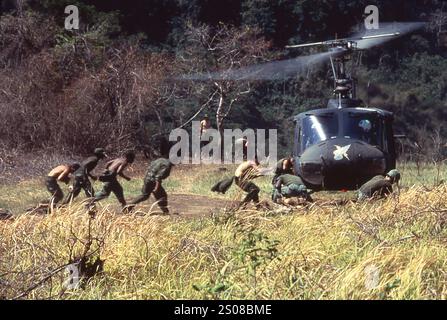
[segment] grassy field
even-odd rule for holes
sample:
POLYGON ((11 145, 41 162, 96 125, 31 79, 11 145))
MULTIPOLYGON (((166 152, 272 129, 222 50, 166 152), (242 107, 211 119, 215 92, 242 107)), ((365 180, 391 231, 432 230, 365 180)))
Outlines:
MULTIPOLYGON (((447 294, 447 201, 446 197, 447 185, 438 183, 445 178, 445 166, 438 169, 428 165, 419 171, 413 164, 402 165, 400 167, 403 174, 401 193, 387 199, 370 203, 349 203, 343 206, 332 205, 327 199, 354 198, 354 193, 320 193, 314 196, 318 201, 310 206, 287 209, 270 206, 258 211, 251 209, 235 211, 222 208, 219 214, 186 219, 179 216, 117 215, 108 204, 116 202, 113 197, 102 204, 94 219, 88 215, 82 205, 76 204, 65 210, 57 210, 46 216, 19 215, 16 219, 0 222, 0 298, 102 299, 200 299, 204 298, 227 299, 445 299, 447 294), (75 261, 85 277, 78 288, 69 288, 63 283, 69 278, 64 267, 75 261)), ((231 166, 225 172, 217 167, 177 167, 166 183, 168 193, 199 194, 216 197, 209 192, 209 188, 216 180, 231 173, 231 166)), ((47 196, 39 180, 29 180, 18 184, 1 186, 0 206, 20 214, 26 207, 47 196)), ((131 198, 139 193, 142 181, 134 171, 135 180, 124 183, 126 195, 131 198)), ((257 181, 262 190, 261 197, 266 201, 270 196, 270 179, 266 177, 257 181)), ((242 196, 234 186, 228 194, 219 198, 236 199, 242 196)))

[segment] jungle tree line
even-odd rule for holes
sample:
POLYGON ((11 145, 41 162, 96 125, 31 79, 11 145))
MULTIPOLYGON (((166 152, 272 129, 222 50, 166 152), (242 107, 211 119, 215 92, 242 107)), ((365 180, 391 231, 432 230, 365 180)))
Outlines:
POLYGON ((324 106, 331 93, 331 83, 326 65, 289 79, 270 81, 198 81, 178 80, 181 75, 231 69, 277 59, 284 59, 308 53, 304 51, 288 51, 283 48, 287 44, 328 39, 349 35, 355 27, 362 24, 365 5, 375 4, 379 7, 381 21, 427 21, 426 28, 376 49, 364 53, 358 68, 360 96, 370 105, 392 110, 396 115, 396 131, 409 137, 406 148, 414 154, 433 147, 432 139, 444 139, 447 133, 441 124, 447 116, 447 70, 446 49, 442 42, 447 26, 447 10, 442 1, 386 1, 234 0, 226 1, 200 0, 133 1, 131 6, 123 1, 108 1, 2 0, 1 4, 0 35, 0 143, 3 150, 16 149, 27 151, 46 149, 80 153, 88 153, 93 144, 121 150, 136 147, 148 151, 173 128, 186 127, 206 113, 211 115, 216 128, 278 128, 283 153, 290 146, 291 116, 306 109, 324 106), (81 14, 81 29, 74 31, 63 30, 64 10, 66 4, 78 4, 81 14))

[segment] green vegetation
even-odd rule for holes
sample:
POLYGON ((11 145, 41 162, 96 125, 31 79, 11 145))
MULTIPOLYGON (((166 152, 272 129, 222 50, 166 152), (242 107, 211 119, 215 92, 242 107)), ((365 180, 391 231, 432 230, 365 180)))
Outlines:
POLYGON ((213 127, 221 125, 218 118, 220 98, 223 97, 224 112, 229 111, 224 124, 226 128, 278 128, 280 153, 285 155, 290 149, 291 116, 301 111, 326 106, 326 99, 331 96, 332 81, 327 78, 327 66, 313 68, 307 72, 288 79, 235 84, 225 83, 218 88, 212 83, 171 82, 181 75, 245 65, 293 57, 309 53, 305 50, 284 50, 286 44, 325 40, 337 36, 349 36, 362 21, 366 5, 377 4, 381 21, 426 21, 428 27, 363 53, 356 72, 359 78, 359 95, 368 105, 393 111, 396 115, 396 133, 408 135, 403 148, 407 160, 414 160, 414 142, 418 143, 428 162, 435 151, 431 139, 437 134, 445 141, 446 133, 442 122, 446 115, 446 51, 441 41, 446 22, 442 1, 393 0, 357 1, 284 0, 264 1, 242 0, 148 1, 126 2, 86 0, 70 1, 41 1, 27 0, 20 7, 12 1, 2 1, 0 52, 0 111, 3 116, 0 122, 0 146, 7 155, 13 149, 22 152, 41 150, 80 154, 86 154, 95 146, 108 146, 116 151, 132 147, 154 150, 158 142, 151 136, 164 137, 171 129, 181 126, 190 128, 187 120, 192 117, 198 120, 205 112, 210 114, 213 127), (63 30, 64 6, 68 3, 78 5, 80 12, 80 31, 63 30), (20 32, 19 26, 26 26, 27 33, 20 32), (59 126, 66 129, 59 133, 59 126))
MULTIPOLYGON (((57 210, 46 216, 19 215, 13 220, 0 222, 0 245, 2 282, 10 285, 0 287, 0 296, 8 298, 18 297, 64 299, 184 299, 197 298, 248 299, 445 299, 447 275, 445 271, 447 258, 445 222, 447 206, 445 184, 434 188, 432 183, 437 171, 426 167, 418 177, 414 165, 400 165, 404 177, 400 195, 381 201, 366 203, 349 203, 342 206, 323 201, 332 195, 318 194, 316 203, 307 207, 298 207, 291 211, 273 209, 232 211, 223 208, 218 215, 193 218, 115 214, 113 207, 100 205, 100 210, 94 219, 89 218, 79 201, 69 209, 57 210), (50 281, 45 281, 34 290, 27 290, 50 273, 83 256, 86 266, 91 266, 96 261, 100 271, 83 280, 81 288, 68 290, 61 287, 68 275, 56 271, 50 281), (418 181, 427 181, 425 188, 420 184, 410 186, 418 181)), ((199 179, 199 171, 192 168, 178 168, 166 185, 169 191, 208 193, 207 183, 226 174, 209 166, 206 175, 199 179), (180 182, 185 186, 182 190, 177 187, 180 182)), ((27 197, 37 197, 37 184, 33 182, 1 188, 8 204, 20 204, 27 197), (24 197, 14 198, 14 192, 28 190, 24 197)), ((136 179, 125 185, 127 195, 137 192, 142 180, 136 179)), ((268 197, 268 179, 258 181, 262 188, 262 198, 268 197)), ((228 198, 239 192, 233 188, 228 198)), ((441 177, 445 180, 445 167, 441 177)))

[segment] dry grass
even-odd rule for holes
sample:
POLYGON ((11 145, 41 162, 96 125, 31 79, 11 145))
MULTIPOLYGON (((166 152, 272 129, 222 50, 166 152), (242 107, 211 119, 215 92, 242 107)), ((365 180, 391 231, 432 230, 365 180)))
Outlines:
POLYGON ((275 209, 222 212, 217 216, 188 219, 158 216, 116 215, 106 203, 92 220, 80 204, 45 216, 19 215, 14 220, 0 221, 0 296, 7 298, 102 299, 189 299, 193 298, 248 299, 445 299, 447 294, 447 235, 445 226, 447 221, 447 186, 443 185, 430 189, 419 185, 403 190, 399 196, 372 203, 350 203, 338 207, 322 201, 305 208, 298 208, 287 214, 275 209), (62 285, 67 278, 64 266, 83 257, 87 266, 99 259, 105 262, 103 271, 82 282, 82 288, 67 290, 62 285))

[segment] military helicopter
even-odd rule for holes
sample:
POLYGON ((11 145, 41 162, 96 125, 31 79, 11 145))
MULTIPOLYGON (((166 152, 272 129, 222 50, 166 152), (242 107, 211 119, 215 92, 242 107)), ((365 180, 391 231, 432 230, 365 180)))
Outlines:
MULTIPOLYGON (((402 32, 392 32, 345 39, 338 39, 321 42, 288 46, 288 48, 296 48, 314 46, 324 46, 328 48, 334 81, 333 98, 329 99, 326 108, 312 110, 300 113, 294 117, 295 131, 293 153, 295 160, 295 171, 312 190, 354 190, 374 176, 381 175, 396 167, 395 137, 393 130, 393 114, 385 110, 367 107, 362 101, 356 97, 356 79, 347 72, 346 63, 350 61, 354 53, 390 39, 400 36, 402 32)), ((403 28, 405 33, 412 30, 403 28)), ((417 24, 412 26, 418 28, 417 24)))
POLYGON ((266 63, 223 72, 218 72, 201 75, 195 79, 230 80, 276 80, 295 75, 310 65, 330 60, 334 83, 333 97, 329 100, 326 107, 303 112, 293 117, 294 127, 294 145, 292 153, 295 159, 295 173, 300 176, 308 188, 316 191, 323 190, 335 191, 344 190, 354 190, 374 176, 383 175, 396 166, 395 136, 393 130, 393 114, 389 111, 369 107, 356 96, 356 78, 348 72, 347 63, 352 60, 354 54, 420 28, 425 24, 417 22, 393 23, 382 24, 381 28, 348 38, 331 40, 320 42, 287 46, 286 48, 325 47, 327 51, 291 59, 266 63))
POLYGON ((396 167, 396 155, 393 128, 393 113, 384 110, 366 107, 364 103, 356 97, 356 80, 346 71, 346 63, 351 59, 353 52, 358 50, 357 41, 399 36, 399 32, 352 39, 342 39, 288 47, 293 48, 308 46, 327 46, 331 52, 330 59, 334 80, 334 97, 329 100, 326 108, 307 111, 294 116, 295 132, 293 154, 296 159, 295 164, 295 171, 312 190, 354 190, 374 176, 383 174, 396 167))

